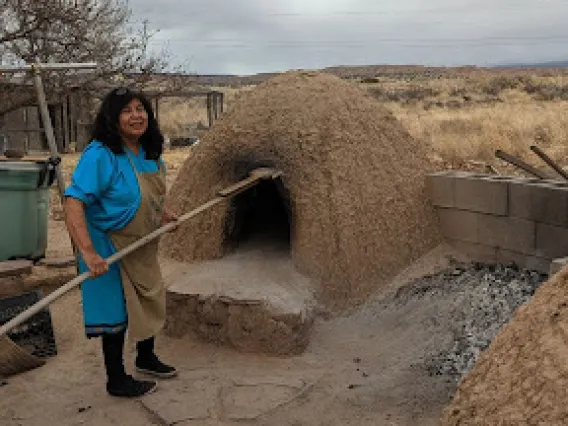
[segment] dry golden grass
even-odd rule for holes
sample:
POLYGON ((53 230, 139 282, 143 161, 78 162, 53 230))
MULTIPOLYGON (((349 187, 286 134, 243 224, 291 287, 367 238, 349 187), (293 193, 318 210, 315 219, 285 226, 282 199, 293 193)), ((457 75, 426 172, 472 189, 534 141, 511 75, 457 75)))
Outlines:
POLYGON ((539 167, 548 167, 529 150, 530 145, 538 145, 553 159, 564 167, 568 166, 568 123, 566 119, 568 112, 568 87, 563 76, 514 76, 486 74, 470 78, 436 79, 417 81, 397 81, 389 80, 376 84, 361 84, 369 93, 387 106, 404 125, 413 136, 428 144, 441 167, 448 168, 485 169, 485 165, 491 165, 504 174, 520 172, 495 157, 495 150, 501 149, 539 167))
POLYGON ((391 109, 413 136, 418 138, 429 144, 442 161, 454 167, 463 166, 465 162, 477 161, 498 166, 501 162, 494 157, 495 150, 500 149, 535 164, 535 157, 529 149, 530 145, 538 145, 563 166, 567 165, 567 153, 568 123, 566 119, 568 112, 568 101, 542 102, 526 101, 507 102, 491 105, 483 105, 458 109, 432 109, 428 110, 390 105, 391 109))
MULTIPOLYGON (((189 98, 182 98, 168 97, 161 100, 159 106, 159 120, 162 131, 170 138, 179 137, 196 136, 200 130, 208 126, 208 121, 205 97, 189 98)), ((210 88, 213 90, 218 90, 224 92, 225 111, 234 99, 240 92, 251 89, 248 87, 243 87, 239 89, 225 88, 220 89, 210 88)))

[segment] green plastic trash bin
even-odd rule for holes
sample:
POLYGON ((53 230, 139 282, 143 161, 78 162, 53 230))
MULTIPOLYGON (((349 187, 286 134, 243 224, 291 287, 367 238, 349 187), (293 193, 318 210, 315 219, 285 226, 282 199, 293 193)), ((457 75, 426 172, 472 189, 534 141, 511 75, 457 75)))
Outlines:
POLYGON ((33 162, 23 161, 0 161, 0 261, 15 259, 26 259, 37 260, 44 257, 47 246, 49 206, 49 188, 52 184, 55 177, 55 169, 50 160, 33 162))

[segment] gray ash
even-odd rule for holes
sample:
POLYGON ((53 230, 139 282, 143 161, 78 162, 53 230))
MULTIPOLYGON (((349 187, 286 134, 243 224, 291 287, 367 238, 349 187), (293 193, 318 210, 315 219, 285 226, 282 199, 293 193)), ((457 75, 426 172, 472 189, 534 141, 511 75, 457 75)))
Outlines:
POLYGON ((470 265, 458 265, 440 273, 421 278, 398 292, 395 300, 399 303, 404 303, 410 299, 425 297, 445 297, 451 306, 449 318, 452 337, 450 345, 427 357, 426 366, 431 375, 448 375, 458 380, 472 368, 482 351, 486 349, 499 332, 512 318, 516 309, 527 302, 542 283, 548 279, 547 275, 535 271, 520 269, 513 265, 475 263, 470 265))

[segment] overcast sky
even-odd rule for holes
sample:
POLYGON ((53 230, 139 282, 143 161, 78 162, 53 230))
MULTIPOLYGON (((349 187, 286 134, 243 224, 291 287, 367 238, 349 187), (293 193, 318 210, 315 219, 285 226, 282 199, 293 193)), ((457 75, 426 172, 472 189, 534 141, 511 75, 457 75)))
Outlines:
POLYGON ((250 74, 301 68, 310 69, 336 65, 394 64, 455 65, 471 64, 478 65, 514 62, 568 60, 568 0, 199 0, 129 0, 136 23, 148 19, 149 28, 159 30, 151 45, 153 49, 167 49, 178 63, 184 64, 187 71, 202 73, 250 74))

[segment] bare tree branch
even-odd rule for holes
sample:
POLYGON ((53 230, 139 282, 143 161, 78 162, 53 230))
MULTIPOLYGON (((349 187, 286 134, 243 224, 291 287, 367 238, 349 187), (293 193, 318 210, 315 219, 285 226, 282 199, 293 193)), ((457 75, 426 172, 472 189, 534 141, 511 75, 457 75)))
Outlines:
MULTIPOLYGON (((94 72, 51 72, 42 74, 48 97, 53 97, 79 88, 85 91, 100 91, 101 87, 121 79, 126 75, 148 75, 162 71, 168 65, 164 55, 149 55, 146 51, 149 36, 147 32, 135 31, 130 24, 131 13, 126 0, 0 0, 0 62, 4 64, 16 64, 36 62, 96 62, 99 68, 94 72)), ((0 105, 0 115, 29 103, 32 86, 29 77, 6 75, 0 75, 0 95, 3 101, 0 105)), ((133 83, 139 86, 145 84, 142 78, 133 83)))

